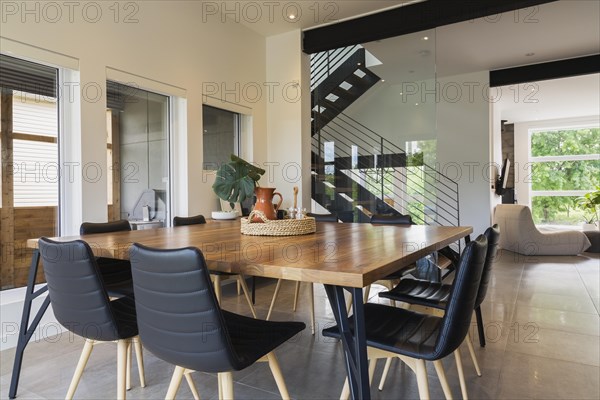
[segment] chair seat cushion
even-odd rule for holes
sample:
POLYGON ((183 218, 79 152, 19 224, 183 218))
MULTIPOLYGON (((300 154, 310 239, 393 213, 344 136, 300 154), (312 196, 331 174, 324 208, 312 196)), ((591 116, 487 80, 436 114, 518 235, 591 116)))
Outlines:
MULTIPOLYGON (((441 318, 394 307, 371 303, 364 304, 367 345, 373 347, 416 358, 431 360, 437 359, 434 350, 440 327, 441 318)), ((335 326, 322 331, 324 336, 340 338, 339 327, 335 326)), ((350 325, 353 330, 354 322, 353 315, 350 319, 350 325)))
POLYGON ((447 302, 451 291, 451 285, 432 282, 423 280, 403 279, 395 288, 387 292, 380 292, 378 296, 398 301, 442 309, 445 308, 447 302))
POLYGON ((118 331, 118 339, 130 338, 138 335, 138 329, 136 317, 136 310, 134 298, 131 296, 126 296, 110 302, 111 309, 115 318, 118 331))
POLYGON ((301 331, 305 329, 305 324, 301 322, 282 322, 268 321, 246 317, 237 314, 222 310, 226 325, 231 339, 232 345, 237 355, 238 359, 237 365, 234 366, 236 370, 241 370, 251 365, 259 359, 285 342, 301 331))

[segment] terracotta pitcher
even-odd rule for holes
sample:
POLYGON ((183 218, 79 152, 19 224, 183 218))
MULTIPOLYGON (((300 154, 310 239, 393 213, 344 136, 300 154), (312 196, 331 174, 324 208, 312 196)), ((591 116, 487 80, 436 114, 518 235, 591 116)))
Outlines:
MULTIPOLYGON (((277 220, 277 211, 281 205, 283 200, 282 196, 279 192, 275 192, 275 188, 260 187, 256 187, 255 190, 256 199, 256 203, 253 209, 264 213, 267 219, 272 220, 277 220), (279 196, 279 202, 275 205, 273 202, 273 196, 279 196)), ((261 222, 261 220, 253 217, 253 222, 261 222)))

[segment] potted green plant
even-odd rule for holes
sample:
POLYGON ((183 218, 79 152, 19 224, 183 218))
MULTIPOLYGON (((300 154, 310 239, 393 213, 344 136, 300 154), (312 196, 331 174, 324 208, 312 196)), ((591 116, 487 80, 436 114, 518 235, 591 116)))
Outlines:
POLYGON ((240 204, 248 198, 252 198, 255 189, 261 176, 265 173, 265 170, 253 165, 239 157, 232 154, 230 163, 223 163, 217 171, 215 181, 212 187, 216 195, 220 198, 228 202, 233 210, 236 202, 240 204))
POLYGON ((585 221, 583 226, 583 230, 593 230, 597 229, 597 224, 599 220, 600 196, 600 185, 595 189, 597 190, 592 191, 577 199, 577 204, 582 208, 585 213, 585 221))

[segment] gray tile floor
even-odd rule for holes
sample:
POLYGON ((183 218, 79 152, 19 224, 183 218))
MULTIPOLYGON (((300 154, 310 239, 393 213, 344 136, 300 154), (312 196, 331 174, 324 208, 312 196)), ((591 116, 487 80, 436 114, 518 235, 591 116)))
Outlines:
MULTIPOLYGON (((503 251, 495 266, 487 298, 482 308, 486 327, 487 347, 474 346, 484 375, 476 376, 465 345, 461 348, 470 398, 475 399, 509 398, 514 399, 600 399, 600 320, 600 260, 598 256, 562 257, 525 257, 503 251)), ((339 344, 319 334, 321 328, 333 324, 333 318, 322 286, 315 285, 315 303, 318 327, 316 336, 311 336, 309 328, 277 350, 290 393, 296 399, 338 399, 345 378, 343 357, 339 344)), ((63 399, 82 348, 82 339, 64 334, 58 337, 31 344, 26 351, 18 399, 63 399)), ((91 357, 75 398, 96 399, 112 399, 115 392, 116 346, 111 343, 98 345, 91 357)), ((238 399, 278 399, 279 395, 267 364, 260 363, 234 374, 235 394, 238 399)), ((132 380, 134 387, 127 393, 130 399, 164 399, 173 367, 145 352, 146 388, 140 388, 134 363, 132 380)), ((395 360, 384 390, 379 392, 373 384, 373 399, 418 398, 415 375, 395 360)), ((292 312, 294 283, 286 282, 283 287, 273 319, 309 321, 307 284, 302 284, 301 303, 297 313, 292 312)), ((14 350, 0 352, 0 398, 7 398, 14 350)), ((214 374, 194 373, 193 377, 203 399, 217 398, 217 382, 214 374)), ((257 293, 257 313, 264 318, 275 286, 273 281, 261 281, 257 293)), ((234 285, 229 285, 224 291, 224 308, 241 313, 249 314, 245 301, 236 295, 234 285)), ((444 363, 453 394, 457 398, 461 395, 454 359, 446 359, 444 363)), ((442 398, 443 394, 432 366, 428 364, 429 382, 432 398, 442 398)), ((191 398, 191 393, 183 382, 177 398, 191 398)), ((384 365, 380 360, 374 377, 378 383, 384 365)), ((371 292, 371 301, 378 301, 376 285, 371 292)), ((473 324, 473 337, 477 342, 477 334, 473 324)))

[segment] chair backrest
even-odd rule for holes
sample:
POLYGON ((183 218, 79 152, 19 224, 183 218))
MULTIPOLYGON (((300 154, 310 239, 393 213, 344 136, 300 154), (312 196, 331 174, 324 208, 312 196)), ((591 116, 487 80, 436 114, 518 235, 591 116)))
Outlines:
POLYGON ((439 335, 436 340, 435 349, 432 355, 431 360, 441 359, 451 353, 458 348, 465 338, 469 328, 484 266, 487 249, 487 238, 481 234, 476 240, 468 243, 461 256, 452 288, 441 325, 439 335))
POLYGON ((203 254, 196 248, 188 248, 164 250, 152 249, 135 243, 130 249, 130 259, 132 266, 135 300, 140 338, 146 348, 158 357, 172 364, 199 371, 210 372, 222 372, 237 369, 240 364, 231 343, 221 310, 216 299, 203 254))
POLYGON ((50 298, 54 314, 59 322, 70 331, 80 336, 91 339, 105 341, 119 340, 118 326, 111 308, 109 299, 97 269, 95 258, 89 245, 83 241, 56 242, 46 238, 41 238, 38 242, 50 298))
POLYGON ((477 297, 475 304, 475 308, 480 306, 485 298, 491 274, 493 264, 497 255, 497 250, 500 239, 500 231, 497 223, 485 231, 484 235, 488 241, 488 245, 481 280, 477 297))
POLYGON ((370 223, 373 224, 399 225, 412 225, 412 219, 410 215, 404 215, 400 214, 396 215, 391 215, 375 214, 371 216, 370 223))
POLYGON ((324 214, 312 213, 308 212, 306 216, 315 218, 316 222, 338 222, 338 217, 337 213, 324 214))
POLYGON ((92 234, 99 233, 105 233, 125 231, 131 231, 131 226, 127 220, 119 220, 117 221, 101 223, 84 222, 80 227, 80 235, 92 234))
POLYGON ((202 215, 196 215, 198 216, 184 217, 175 216, 173 219, 173 225, 174 227, 200 224, 205 224, 206 220, 204 216, 202 215))

